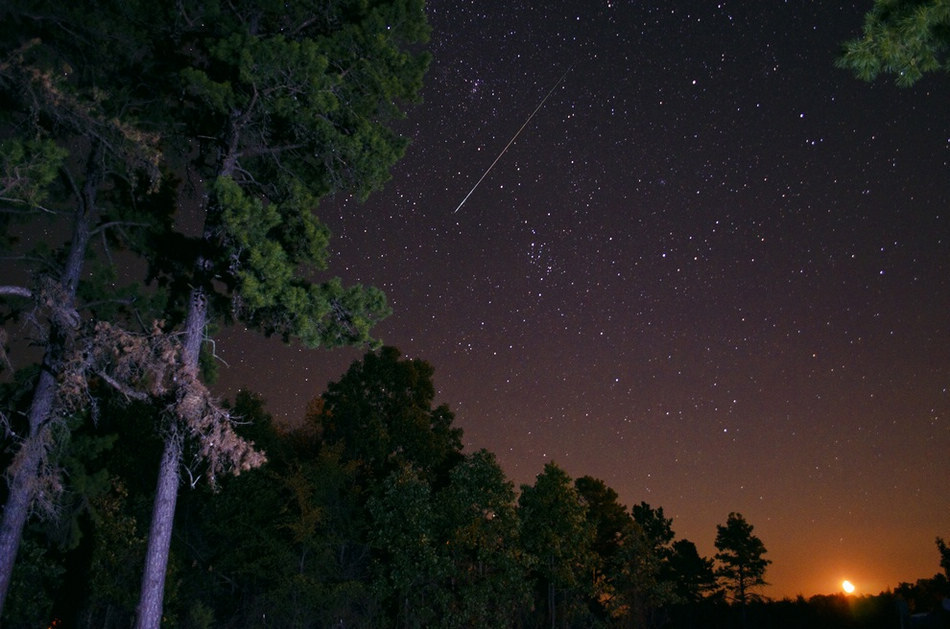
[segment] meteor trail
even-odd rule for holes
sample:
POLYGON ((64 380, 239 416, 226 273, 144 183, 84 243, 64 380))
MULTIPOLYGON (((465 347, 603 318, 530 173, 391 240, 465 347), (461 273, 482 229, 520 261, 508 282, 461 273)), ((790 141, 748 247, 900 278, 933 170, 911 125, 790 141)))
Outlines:
POLYGON ((453 213, 457 213, 467 200, 513 143, 535 115, 541 108, 551 95, 564 79, 573 67, 572 64, 561 76, 536 107, 491 164, 482 175, 468 193, 462 200, 453 213))

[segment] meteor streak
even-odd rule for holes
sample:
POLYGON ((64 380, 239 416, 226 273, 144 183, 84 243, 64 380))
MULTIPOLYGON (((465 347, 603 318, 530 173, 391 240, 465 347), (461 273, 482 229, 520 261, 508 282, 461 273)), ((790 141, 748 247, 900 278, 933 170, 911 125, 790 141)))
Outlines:
POLYGON ((571 65, 548 92, 513 136, 491 164, 482 175, 468 193, 462 200, 453 213, 457 213, 460 209, 497 163, 544 104, 555 90, 561 83, 573 67, 573 65, 571 65))

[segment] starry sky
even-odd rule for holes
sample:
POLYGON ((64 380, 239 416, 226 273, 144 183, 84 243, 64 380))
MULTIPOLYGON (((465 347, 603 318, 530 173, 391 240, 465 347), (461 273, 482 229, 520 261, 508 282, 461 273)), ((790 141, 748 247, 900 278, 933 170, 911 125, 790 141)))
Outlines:
MULTIPOLYGON (((950 78, 929 76, 911 89, 897 89, 889 78, 866 85, 832 65, 840 42, 857 35, 870 2, 786 1, 753 2, 602 0, 529 1, 429 0, 432 62, 420 104, 399 127, 414 142, 385 189, 362 204, 342 196, 324 202, 319 215, 334 232, 331 273, 385 289, 395 313, 376 329, 383 341, 434 365, 438 399, 453 408, 468 449, 489 448, 515 483, 531 483, 547 461, 555 461, 575 477, 592 474, 614 488, 627 506, 644 500, 673 518, 673 530, 711 557, 716 530, 731 511, 742 512, 769 550, 766 595, 777 597, 837 592, 845 577, 869 594, 939 572, 935 536, 950 537, 950 279, 950 78), (454 210, 548 93, 549 97, 461 208, 454 210)), ((240 385, 261 393, 279 421, 300 421, 306 405, 363 353, 355 350, 306 350, 232 329, 218 338, 217 352, 225 362, 218 392, 231 397, 240 385)))

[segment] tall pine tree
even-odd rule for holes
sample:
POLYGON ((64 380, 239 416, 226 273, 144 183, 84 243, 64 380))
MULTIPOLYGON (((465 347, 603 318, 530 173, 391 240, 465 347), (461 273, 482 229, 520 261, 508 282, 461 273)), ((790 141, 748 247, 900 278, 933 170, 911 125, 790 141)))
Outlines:
MULTIPOLYGON (((14 550, 25 515, 35 498, 45 439, 42 426, 56 416, 59 396, 74 405, 93 399, 95 381, 108 383, 133 398, 150 399, 168 409, 160 428, 165 442, 154 506, 137 626, 158 627, 184 442, 194 440, 210 476, 259 464, 262 457, 230 428, 231 415, 213 400, 201 381, 199 360, 213 322, 239 320, 251 328, 313 347, 369 343, 371 326, 389 312, 380 291, 318 277, 326 265, 328 233, 312 214, 322 196, 339 191, 363 197, 381 186, 407 144, 388 126, 417 95, 428 59, 415 46, 428 36, 422 0, 295 2, 264 1, 151 3, 131 2, 11 2, 4 8, 4 61, 0 66, 5 110, 3 134, 17 143, 5 148, 15 207, 45 213, 38 200, 51 172, 64 172, 66 191, 53 190, 74 215, 61 270, 52 278, 0 291, 17 298, 55 304, 48 314, 46 376, 35 384, 34 442, 23 441, 23 482, 14 472, 0 540, 14 550), (134 331, 135 317, 95 311, 77 288, 91 238, 107 231, 125 234, 145 225, 152 233, 127 246, 149 262, 149 277, 166 298, 164 307, 132 313, 165 323, 134 331), (114 220, 98 209, 110 205, 147 211, 135 220, 114 220), (36 164, 37 177, 25 178, 23 164, 36 164)), ((98 277, 108 277, 115 260, 104 255, 98 277)))

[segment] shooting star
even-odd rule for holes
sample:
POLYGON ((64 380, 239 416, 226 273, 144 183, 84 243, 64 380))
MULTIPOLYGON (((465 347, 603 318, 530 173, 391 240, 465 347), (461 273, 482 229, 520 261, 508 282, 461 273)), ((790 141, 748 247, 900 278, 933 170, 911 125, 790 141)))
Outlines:
POLYGON ((497 163, 540 109, 541 109, 550 96, 566 77, 573 67, 573 65, 571 65, 548 92, 513 136, 491 164, 482 175, 468 193, 462 200, 453 213, 457 213, 460 209, 497 163))

